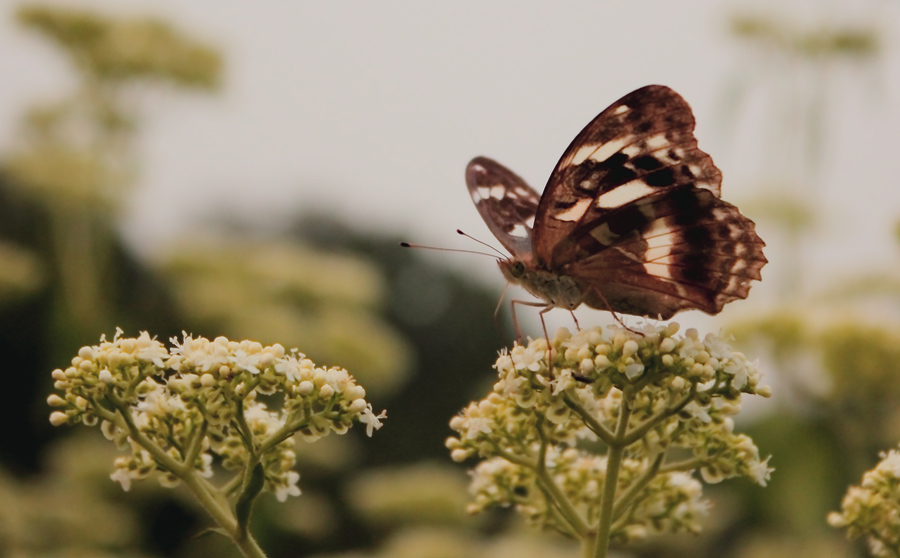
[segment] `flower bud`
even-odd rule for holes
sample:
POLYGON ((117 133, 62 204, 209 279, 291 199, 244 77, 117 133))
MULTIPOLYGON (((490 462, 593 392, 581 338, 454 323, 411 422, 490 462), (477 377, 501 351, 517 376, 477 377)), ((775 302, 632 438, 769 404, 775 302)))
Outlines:
POLYGON ((68 417, 66 413, 59 411, 51 412, 49 419, 51 424, 54 426, 59 426, 66 423, 68 419, 68 417))

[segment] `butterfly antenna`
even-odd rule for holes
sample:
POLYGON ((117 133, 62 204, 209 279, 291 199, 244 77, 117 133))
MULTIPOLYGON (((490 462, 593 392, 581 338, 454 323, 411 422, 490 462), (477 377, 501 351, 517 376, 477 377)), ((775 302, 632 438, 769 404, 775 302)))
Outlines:
POLYGON ((468 253, 488 256, 494 258, 498 258, 494 254, 479 251, 459 249, 447 248, 430 246, 415 244, 401 241, 400 246, 407 248, 414 248, 434 250, 451 252, 468 253))
POLYGON ((500 309, 507 293, 509 287, 509 283, 507 282, 504 287, 499 298, 498 302, 493 315, 496 323, 497 322, 499 314, 500 309))
POLYGON ((457 233, 470 239, 496 252, 500 257, 504 258, 508 257, 499 250, 493 246, 470 235, 459 229, 457 229, 457 233))

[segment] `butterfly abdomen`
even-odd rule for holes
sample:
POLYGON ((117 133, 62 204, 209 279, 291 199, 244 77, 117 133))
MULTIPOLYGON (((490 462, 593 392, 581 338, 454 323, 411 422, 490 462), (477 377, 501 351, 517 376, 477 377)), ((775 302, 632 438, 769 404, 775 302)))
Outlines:
POLYGON ((550 306, 573 310, 583 303, 585 293, 584 288, 574 277, 547 270, 525 265, 519 260, 510 259, 498 261, 502 273, 511 283, 521 286, 533 295, 545 301, 550 306))

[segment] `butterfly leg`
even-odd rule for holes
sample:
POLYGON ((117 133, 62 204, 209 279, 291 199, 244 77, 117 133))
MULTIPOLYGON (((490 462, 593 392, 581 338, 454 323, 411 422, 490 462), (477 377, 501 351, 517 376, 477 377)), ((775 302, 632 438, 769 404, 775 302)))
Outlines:
POLYGON ((533 301, 526 301, 515 299, 511 301, 511 312, 516 331, 517 341, 522 344, 522 337, 515 311, 515 304, 519 304, 536 307, 543 307, 539 312, 539 316, 541 321, 543 333, 548 345, 548 364, 550 377, 553 378, 552 357, 552 350, 550 346, 550 341, 543 314, 556 307, 545 302, 533 301))
POLYGON ((596 294, 602 299, 608 310, 612 315, 615 321, 621 326, 628 331, 642 336, 645 335, 641 332, 633 329, 626 324, 624 322, 619 315, 619 314, 612 310, 610 305, 600 290, 595 287, 591 290, 596 294))
POLYGON ((580 325, 578 321, 576 315, 575 317, 574 311, 570 310, 570 313, 572 317, 578 331, 580 331, 581 330, 580 325))
MULTIPOLYGON (((524 338, 523 338, 516 314, 515 305, 520 304, 527 306, 538 307, 546 307, 541 312, 541 314, 554 306, 547 306, 546 302, 530 301, 514 299, 510 302, 511 314, 516 335, 516 339, 519 344, 523 344, 524 338)), ((546 335, 546 328, 544 328, 545 337, 546 335)), ((542 323, 543 325, 543 316, 541 316, 542 323)))
POLYGON ((546 305, 543 309, 539 311, 539 315, 541 322, 544 335, 548 345, 548 366, 549 378, 552 379, 554 378, 553 370, 552 353, 552 348, 546 326, 544 319, 544 314, 555 307, 552 305, 546 305))

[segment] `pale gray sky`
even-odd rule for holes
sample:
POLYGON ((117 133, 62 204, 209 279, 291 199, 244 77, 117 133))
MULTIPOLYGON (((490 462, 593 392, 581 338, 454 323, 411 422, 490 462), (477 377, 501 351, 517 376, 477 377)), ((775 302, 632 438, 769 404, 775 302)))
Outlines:
MULTIPOLYGON (((729 89, 739 81, 763 91, 777 71, 760 64, 727 35, 727 19, 735 10, 788 13, 802 26, 853 19, 882 24, 890 41, 875 72, 836 71, 831 99, 833 143, 828 143, 814 194, 829 220, 819 265, 839 257, 843 264, 898 258, 886 236, 900 212, 900 140, 900 46, 896 42, 898 2, 873 0, 752 2, 623 0, 550 2, 516 0, 481 2, 225 2, 217 0, 84 0, 77 5, 101 8, 111 13, 151 15, 168 19, 185 32, 220 46, 227 58, 226 85, 217 97, 161 94, 150 106, 142 145, 143 175, 122 224, 129 240, 148 252, 190 233, 198 217, 224 208, 275 223, 307 205, 325 207, 366 230, 395 231, 423 243, 471 247, 453 233, 457 227, 492 242, 465 190, 462 171, 471 156, 486 155, 503 162, 540 189, 568 142, 592 117, 621 95, 648 83, 673 86, 694 106, 700 144, 724 171, 723 198, 740 203, 761 178, 771 180, 772 129, 759 126, 765 95, 740 112, 737 128, 724 126, 729 89)), ((13 26, 11 13, 18 2, 0 0, 0 151, 14 142, 15 119, 29 102, 62 93, 71 83, 66 65, 53 46, 13 26)), ((496 273, 492 260, 459 263, 487 274, 496 273)))

